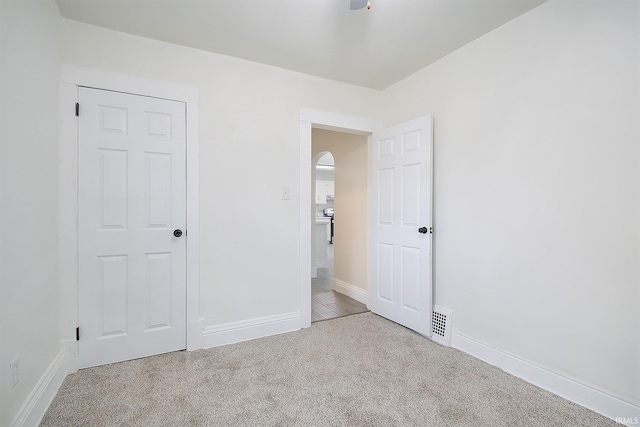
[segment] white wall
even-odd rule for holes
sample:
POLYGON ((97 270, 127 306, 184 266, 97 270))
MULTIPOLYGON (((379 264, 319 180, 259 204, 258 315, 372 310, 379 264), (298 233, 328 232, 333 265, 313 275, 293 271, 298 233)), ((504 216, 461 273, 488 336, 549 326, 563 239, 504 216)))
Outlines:
POLYGON ((367 289, 367 187, 367 137, 362 135, 350 134, 319 129, 312 129, 312 157, 323 151, 330 151, 334 157, 335 165, 335 208, 337 213, 334 227, 336 239, 334 250, 334 277, 338 280, 365 290, 367 289))
POLYGON ((59 73, 58 51, 60 15, 53 0, 2 0, 0 4, 1 51, 0 100, 2 104, 0 138, 0 203, 2 230, 0 247, 0 425, 9 426, 44 373, 59 353, 58 323, 59 311, 57 284, 57 96, 59 73), (9 379, 9 366, 14 357, 19 357, 19 383, 13 388, 9 379))
POLYGON ((116 32, 67 20, 64 24, 62 51, 64 63, 72 64, 193 86, 199 90, 201 273, 200 313, 206 320, 206 326, 298 311, 298 252, 298 211, 299 107, 305 107, 357 116, 378 117, 379 92, 224 56, 116 32), (280 191, 283 186, 290 186, 291 200, 281 200, 280 191))
POLYGON ((63 62, 193 86, 199 88, 200 128, 201 313, 209 325, 297 311, 298 307, 298 214, 299 106, 380 120, 390 125, 429 113, 435 118, 435 303, 455 310, 454 331, 637 405, 640 394, 640 247, 639 154, 640 116, 639 2, 635 1, 551 1, 457 51, 381 93, 370 90, 64 20, 51 0, 4 0, 0 2, 2 49, 0 221, 4 226, 0 249, 0 424, 8 425, 59 352, 58 317, 63 325, 75 323, 71 302, 57 300, 57 178, 58 46, 63 62), (11 388, 6 369, 14 356, 20 356, 20 384, 11 388), (291 201, 280 200, 280 187, 291 186, 291 201), (63 36, 58 45, 58 26, 63 36))
POLYGON ((454 332, 478 341, 636 405, 640 404, 640 182, 639 151, 640 1, 556 1, 552 0, 464 47, 384 91, 384 120, 389 125, 431 112, 434 118, 435 192, 434 245, 435 303, 454 310, 454 332))

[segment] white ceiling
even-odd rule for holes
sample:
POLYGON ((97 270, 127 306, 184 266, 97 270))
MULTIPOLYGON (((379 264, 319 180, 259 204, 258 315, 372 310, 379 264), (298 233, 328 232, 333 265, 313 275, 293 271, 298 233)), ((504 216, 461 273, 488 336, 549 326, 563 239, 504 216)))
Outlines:
POLYGON ((61 14, 66 18, 146 37, 241 58, 330 79, 376 89, 384 89, 471 41, 541 4, 547 0, 371 0, 371 9, 349 11, 349 0, 56 0, 61 14))

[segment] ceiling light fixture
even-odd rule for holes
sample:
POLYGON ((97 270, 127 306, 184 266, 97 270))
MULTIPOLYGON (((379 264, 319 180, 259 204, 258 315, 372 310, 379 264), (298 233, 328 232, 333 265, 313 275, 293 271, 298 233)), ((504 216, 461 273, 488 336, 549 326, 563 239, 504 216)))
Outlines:
POLYGON ((358 10, 364 8, 366 5, 367 9, 370 9, 371 7, 370 1, 364 0, 350 0, 350 10, 358 10))

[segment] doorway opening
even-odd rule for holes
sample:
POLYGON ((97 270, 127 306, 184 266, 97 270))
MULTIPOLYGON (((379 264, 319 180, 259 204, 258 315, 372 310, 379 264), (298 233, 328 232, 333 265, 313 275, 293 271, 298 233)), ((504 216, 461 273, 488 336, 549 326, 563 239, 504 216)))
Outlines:
POLYGON ((312 251, 314 258, 312 265, 314 269, 312 277, 316 276, 318 269, 322 269, 325 276, 329 273, 332 281, 333 276, 334 262, 334 245, 335 229, 334 225, 335 193, 335 163, 333 155, 328 151, 324 151, 314 156, 314 167, 312 181, 312 193, 315 189, 313 208, 315 225, 312 234, 312 239, 315 238, 314 252, 312 251))
POLYGON ((314 214, 311 208, 312 204, 312 172, 313 168, 312 141, 312 130, 324 129, 364 136, 368 140, 368 135, 381 128, 381 124, 374 120, 335 113, 305 108, 300 108, 299 122, 300 126, 299 177, 299 236, 300 240, 299 263, 299 300, 300 328, 307 328, 311 326, 311 288, 310 284, 312 273, 312 225, 314 221, 314 214))
POLYGON ((312 269, 311 280, 311 322, 321 321, 368 311, 366 304, 367 280, 366 240, 367 228, 367 140, 365 136, 320 129, 312 129, 312 162, 311 209, 313 213, 311 236, 312 269))
MULTIPOLYGON (((300 185, 299 190, 300 222, 299 281, 300 327, 305 328, 311 327, 311 224, 314 217, 311 206, 312 133, 326 131, 367 136, 367 158, 366 171, 368 196, 362 204, 369 207, 359 219, 367 225, 362 240, 365 244, 365 261, 367 274, 364 300, 373 312, 427 336, 431 337, 432 291, 432 214, 433 126, 431 116, 427 115, 384 129, 377 122, 344 115, 300 108, 300 185), (388 238, 381 235, 383 228, 388 238), (406 197, 393 197, 403 193, 406 197)), ((336 237, 341 240, 340 221, 336 221, 336 237)), ((341 257, 335 252, 334 265, 341 257)), ((354 290, 358 288, 345 286, 345 290, 354 290)), ((338 204, 339 212, 345 212, 338 204)))

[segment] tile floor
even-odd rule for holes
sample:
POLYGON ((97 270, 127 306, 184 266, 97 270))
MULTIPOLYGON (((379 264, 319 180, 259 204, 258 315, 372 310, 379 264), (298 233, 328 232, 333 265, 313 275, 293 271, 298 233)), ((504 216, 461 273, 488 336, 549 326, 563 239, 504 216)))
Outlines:
POLYGON ((349 297, 332 290, 333 280, 333 266, 331 262, 328 268, 318 268, 318 277, 312 280, 312 304, 311 321, 315 322, 369 311, 365 305, 349 297))

